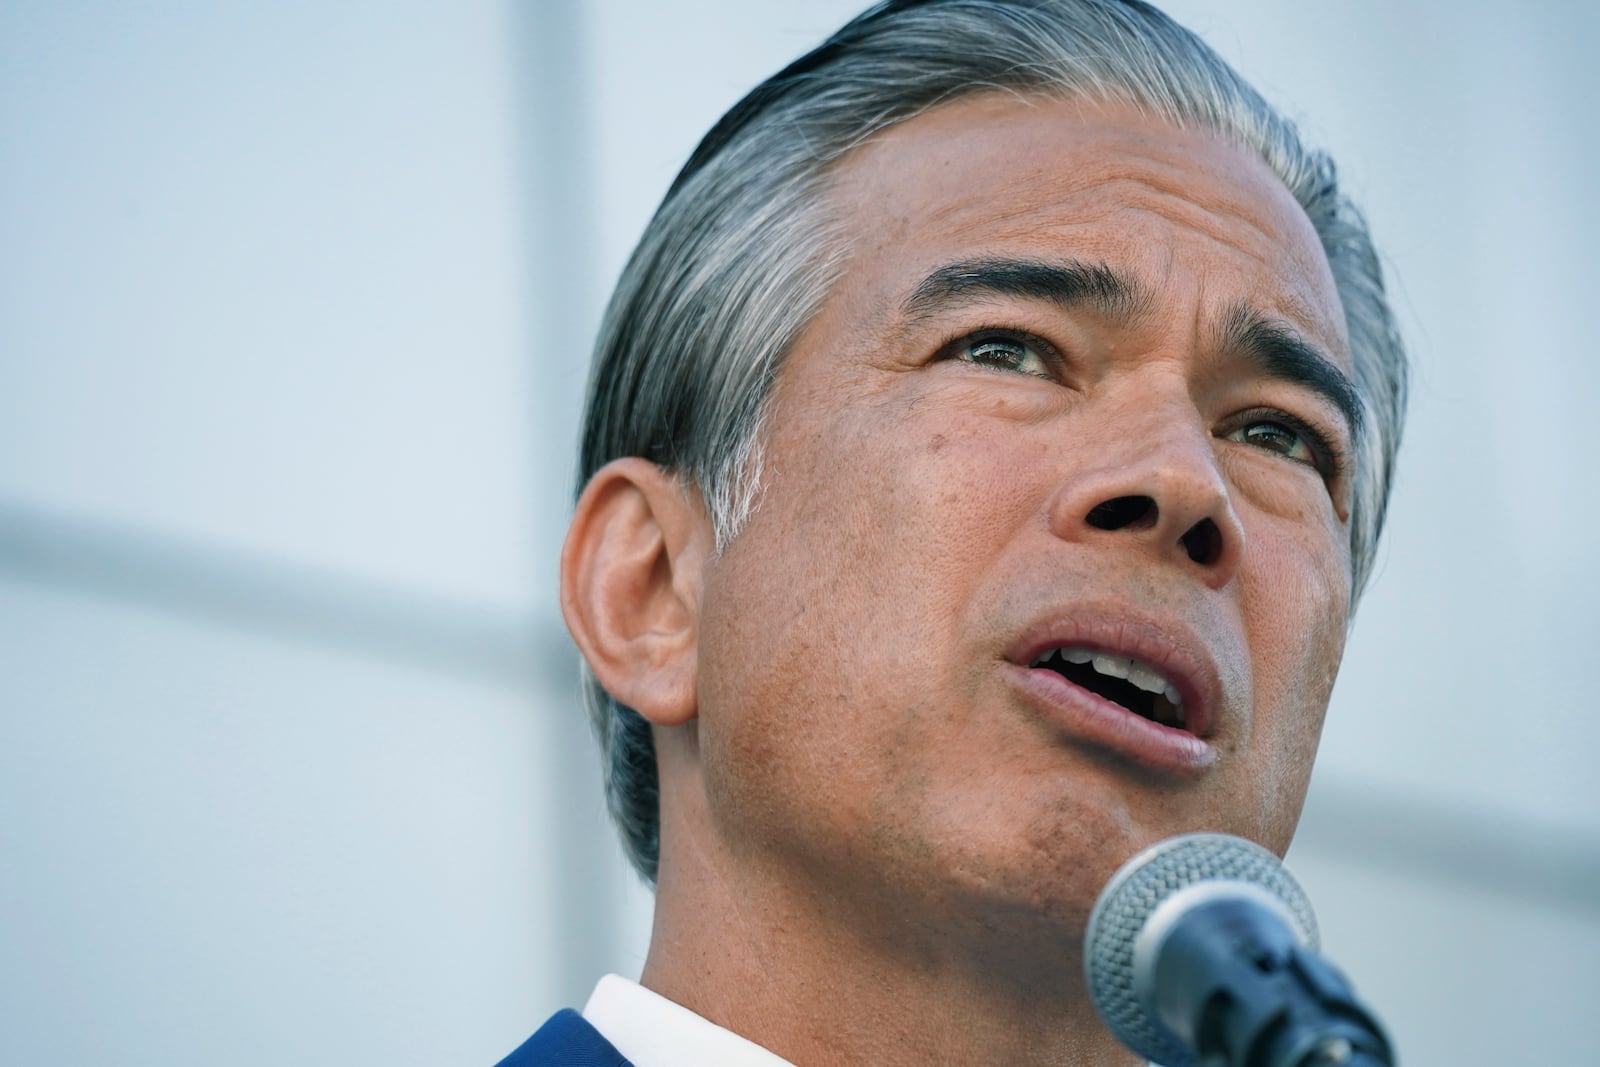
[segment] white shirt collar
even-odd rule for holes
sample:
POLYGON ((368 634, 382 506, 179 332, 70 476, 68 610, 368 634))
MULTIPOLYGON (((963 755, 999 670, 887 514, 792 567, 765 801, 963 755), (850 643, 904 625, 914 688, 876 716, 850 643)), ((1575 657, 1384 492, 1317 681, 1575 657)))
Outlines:
POLYGON ((583 1017, 625 1057, 637 1067, 701 1067, 711 1063, 723 1067, 793 1067, 792 1063, 630 980, 612 974, 601 978, 583 1010, 583 1017))

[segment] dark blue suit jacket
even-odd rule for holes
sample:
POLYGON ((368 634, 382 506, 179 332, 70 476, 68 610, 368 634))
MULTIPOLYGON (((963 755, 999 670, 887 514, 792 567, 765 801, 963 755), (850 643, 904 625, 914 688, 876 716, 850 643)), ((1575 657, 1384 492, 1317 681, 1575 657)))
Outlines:
POLYGON ((534 1035, 502 1061, 496 1067, 634 1067, 576 1011, 565 1009, 550 1018, 534 1035))

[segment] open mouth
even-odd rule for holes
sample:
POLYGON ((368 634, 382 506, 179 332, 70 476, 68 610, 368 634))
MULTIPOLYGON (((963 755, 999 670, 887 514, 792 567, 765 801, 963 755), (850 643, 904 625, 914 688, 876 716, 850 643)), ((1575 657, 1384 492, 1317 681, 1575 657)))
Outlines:
POLYGON ((1029 667, 1054 671, 1074 684, 1118 705, 1141 717, 1167 727, 1188 730, 1181 694, 1173 684, 1157 671, 1137 659, 1097 651, 1080 646, 1062 646, 1049 649, 1033 660, 1029 667))

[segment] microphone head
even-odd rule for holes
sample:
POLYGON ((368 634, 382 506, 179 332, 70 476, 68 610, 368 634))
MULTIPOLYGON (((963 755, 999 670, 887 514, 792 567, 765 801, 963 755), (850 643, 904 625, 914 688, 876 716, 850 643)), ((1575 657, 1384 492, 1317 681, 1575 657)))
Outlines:
POLYGON ((1279 904, 1294 933, 1309 947, 1316 948, 1318 938, 1314 916, 1307 896, 1273 853, 1245 839, 1220 833, 1197 833, 1168 838, 1134 856, 1115 873, 1102 891, 1091 914, 1085 938, 1085 973, 1091 999, 1098 1015, 1115 1037, 1135 1053, 1166 1067, 1198 1067, 1199 1060, 1156 1019, 1145 992, 1148 976, 1141 973, 1144 960, 1136 958, 1136 946, 1161 904, 1198 882, 1237 883, 1241 893, 1256 896, 1264 892, 1279 904))

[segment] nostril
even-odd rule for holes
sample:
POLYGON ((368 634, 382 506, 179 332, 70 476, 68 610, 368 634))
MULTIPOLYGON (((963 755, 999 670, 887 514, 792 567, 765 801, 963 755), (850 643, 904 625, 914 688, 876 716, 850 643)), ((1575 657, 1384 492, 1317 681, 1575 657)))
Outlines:
POLYGON ((1086 520, 1090 525, 1102 530, 1118 530, 1130 527, 1143 529, 1154 525, 1158 515, 1157 505, 1153 498, 1146 496, 1124 496, 1105 501, 1094 507, 1086 516, 1086 520))
POLYGON ((1188 555, 1195 562, 1206 566, 1214 563, 1221 557, 1223 548, 1221 531, 1213 520, 1206 518, 1197 523, 1184 534, 1181 541, 1188 555))

